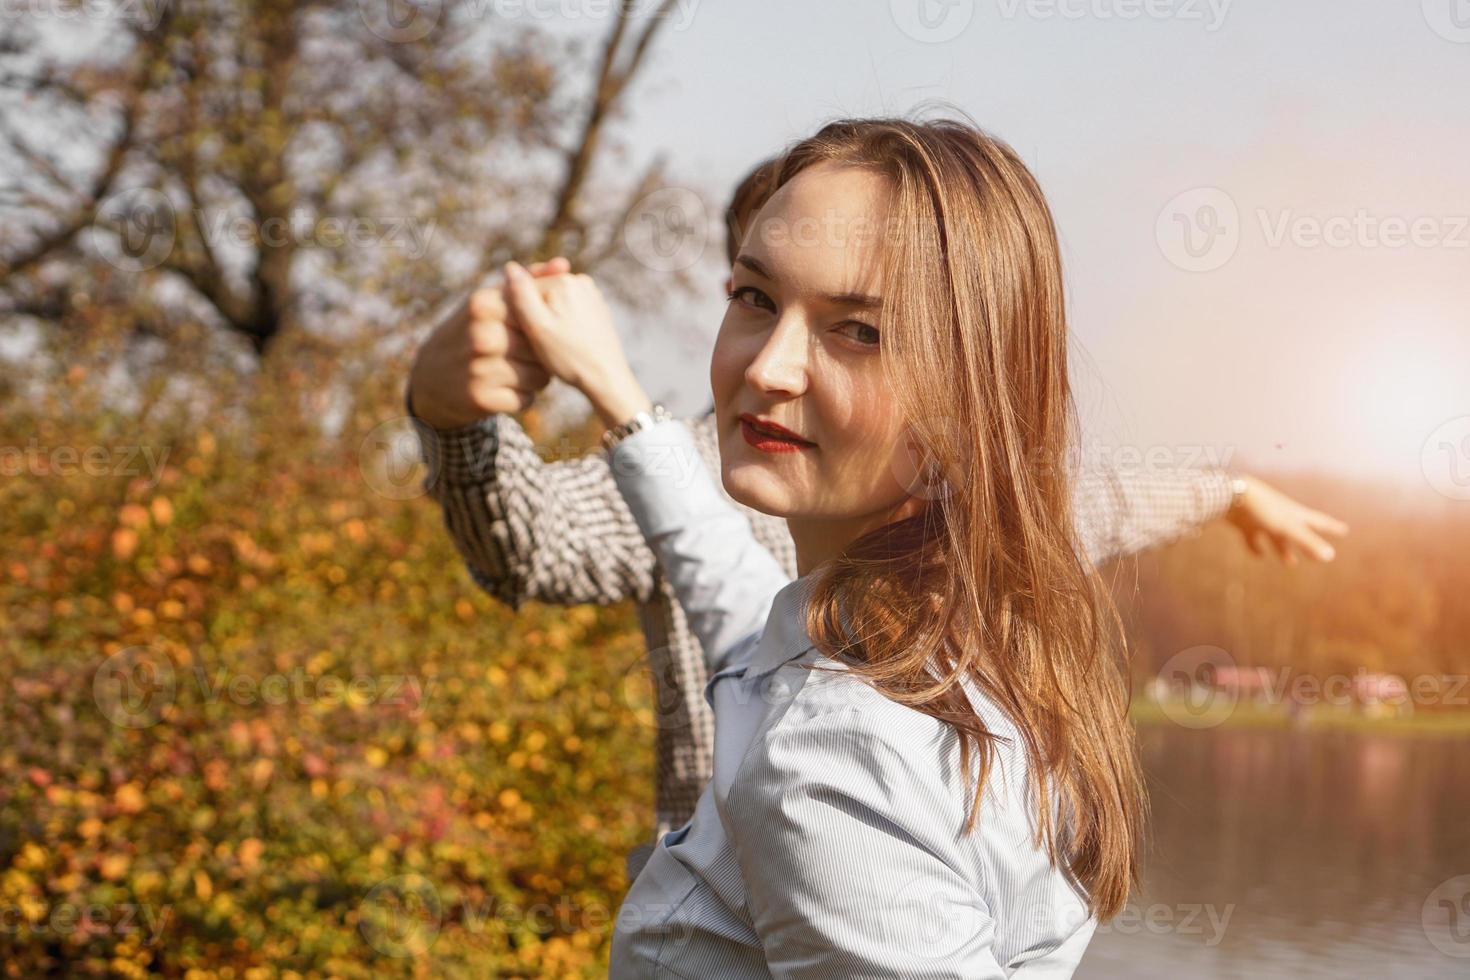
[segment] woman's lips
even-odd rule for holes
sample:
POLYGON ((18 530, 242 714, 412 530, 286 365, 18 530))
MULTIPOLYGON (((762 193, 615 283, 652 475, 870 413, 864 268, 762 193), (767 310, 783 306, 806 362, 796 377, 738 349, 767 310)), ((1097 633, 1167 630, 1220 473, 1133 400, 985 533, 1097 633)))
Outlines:
POLYGON ((740 421, 742 434, 746 441, 752 446, 764 452, 773 453, 793 453, 808 449, 814 448, 813 444, 771 435, 756 428, 743 418, 740 421))

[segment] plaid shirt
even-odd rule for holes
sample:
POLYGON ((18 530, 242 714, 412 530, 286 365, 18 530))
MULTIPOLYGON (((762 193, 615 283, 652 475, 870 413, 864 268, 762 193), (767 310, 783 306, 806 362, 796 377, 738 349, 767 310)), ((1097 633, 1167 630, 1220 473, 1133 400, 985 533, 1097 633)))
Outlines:
MULTIPOLYGON (((606 450, 565 461, 545 462, 522 427, 510 415, 498 414, 422 440, 428 493, 441 504, 448 529, 475 582, 515 611, 527 600, 559 604, 637 602, 657 695, 656 838, 688 821, 711 773, 715 718, 705 699, 705 656, 614 481, 606 450)), ((1097 564, 1195 531, 1227 510, 1231 500, 1230 475, 1223 470, 1130 470, 1083 467, 1074 483, 1076 517, 1083 550, 1097 564)), ((785 521, 731 502, 747 516, 757 538, 796 579, 795 549, 785 521)), ((705 463, 718 476, 720 468, 713 414, 686 420, 705 463)))

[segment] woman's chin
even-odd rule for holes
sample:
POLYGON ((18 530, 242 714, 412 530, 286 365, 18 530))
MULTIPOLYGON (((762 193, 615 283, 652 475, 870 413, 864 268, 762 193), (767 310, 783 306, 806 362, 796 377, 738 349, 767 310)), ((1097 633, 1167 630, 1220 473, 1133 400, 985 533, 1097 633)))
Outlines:
POLYGON ((758 459, 742 459, 722 464, 721 473, 724 488, 733 500, 752 509, 772 516, 783 517, 790 513, 789 488, 758 459))

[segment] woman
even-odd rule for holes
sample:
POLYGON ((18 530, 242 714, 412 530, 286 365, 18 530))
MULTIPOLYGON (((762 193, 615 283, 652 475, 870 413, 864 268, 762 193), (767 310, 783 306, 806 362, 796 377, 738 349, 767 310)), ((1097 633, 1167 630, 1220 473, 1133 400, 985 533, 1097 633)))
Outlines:
POLYGON ((800 577, 790 581, 704 471, 686 427, 651 405, 626 364, 605 305, 585 275, 534 281, 522 267, 508 265, 507 310, 550 373, 582 389, 609 428, 610 459, 619 487, 711 660, 706 695, 717 717, 714 776, 689 823, 663 837, 618 912, 612 947, 612 977, 990 977, 1071 974, 1097 922, 1119 913, 1135 875, 1144 804, 1111 610, 1099 581, 1076 547, 1067 486, 1074 432, 1059 251, 1051 215, 1035 179, 1009 147, 963 122, 842 120, 792 147, 779 162, 774 191, 745 236, 710 368, 725 491, 740 503, 788 519, 800 577))

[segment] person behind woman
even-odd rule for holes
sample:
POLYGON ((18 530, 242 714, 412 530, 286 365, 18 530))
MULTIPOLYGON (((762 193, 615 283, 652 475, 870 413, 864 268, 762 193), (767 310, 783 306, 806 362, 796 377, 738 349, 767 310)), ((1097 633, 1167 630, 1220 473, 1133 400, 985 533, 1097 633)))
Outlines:
POLYGON ((800 577, 790 579, 702 467, 687 425, 652 406, 625 362, 605 304, 586 275, 536 281, 516 263, 508 266, 508 308, 549 373, 581 389, 604 419, 632 420, 610 449, 613 475, 706 650, 716 727, 714 775, 688 823, 662 837, 619 910, 611 950, 612 977, 990 977, 1071 974, 1097 923, 1119 913, 1135 880, 1146 808, 1120 664, 1117 622, 1100 579, 1079 548, 1068 483, 1075 432, 1059 250, 1051 214, 1036 180, 1011 148, 965 121, 875 119, 834 122, 781 157, 772 194, 745 237, 710 367, 723 486, 735 501, 788 520, 800 577))

